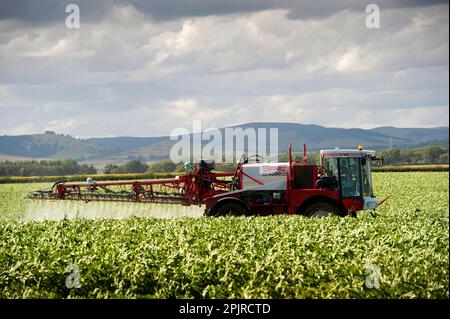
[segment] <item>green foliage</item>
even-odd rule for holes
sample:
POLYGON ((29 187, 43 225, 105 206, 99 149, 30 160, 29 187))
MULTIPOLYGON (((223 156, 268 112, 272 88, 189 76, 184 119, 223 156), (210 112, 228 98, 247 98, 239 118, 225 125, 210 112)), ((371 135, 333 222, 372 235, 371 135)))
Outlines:
MULTIPOLYGON (((338 218, 310 219, 300 216, 196 218, 155 219, 134 217, 120 220, 106 219, 65 219, 57 221, 24 222, 14 211, 27 211, 28 201, 21 199, 29 190, 40 187, 32 184, 0 185, 0 211, 5 218, 0 218, 0 298, 110 298, 114 297, 187 298, 449 298, 449 216, 448 173, 374 173, 375 191, 380 198, 392 195, 377 211, 378 217, 373 218, 369 212, 361 212, 358 218, 338 218), (81 289, 69 289, 65 286, 66 268, 70 263, 79 266, 81 289), (367 264, 377 265, 380 270, 381 282, 379 289, 370 289, 365 286, 367 264)), ((131 209, 140 210, 140 205, 130 204, 131 209)), ((77 203, 81 209, 87 204, 77 203)), ((174 210, 182 208, 173 205, 174 210)))
POLYGON ((109 164, 104 167, 103 172, 105 174, 121 174, 120 169, 118 165, 110 164, 109 164))
POLYGON ((372 171, 375 172, 448 172, 449 170, 449 165, 447 164, 437 164, 435 165, 401 165, 389 166, 391 165, 385 166, 376 166, 372 167, 372 171))
POLYGON ((153 173, 157 172, 161 173, 174 172, 177 168, 177 164, 174 163, 170 160, 160 160, 162 161, 157 161, 155 162, 150 164, 147 171, 149 173, 153 173))
POLYGON ((421 148, 409 149, 390 148, 379 153, 379 156, 383 156, 386 164, 388 165, 397 164, 448 164, 448 147, 438 146, 429 146, 421 148))
POLYGON ((143 173, 147 171, 148 167, 148 165, 137 160, 132 160, 125 164, 124 165, 124 173, 143 173))
POLYGON ((45 161, 46 160, 38 161, 18 161, 14 162, 8 161, 0 162, 0 176, 51 176, 67 174, 69 175, 82 174, 96 174, 97 172, 95 168, 91 165, 84 164, 80 165, 74 160, 70 159, 63 160, 45 161))
POLYGON ((127 173, 135 174, 144 173, 148 170, 148 165, 137 160, 132 160, 127 163, 122 165, 116 165, 110 164, 106 165, 102 172, 105 174, 129 174, 127 173))

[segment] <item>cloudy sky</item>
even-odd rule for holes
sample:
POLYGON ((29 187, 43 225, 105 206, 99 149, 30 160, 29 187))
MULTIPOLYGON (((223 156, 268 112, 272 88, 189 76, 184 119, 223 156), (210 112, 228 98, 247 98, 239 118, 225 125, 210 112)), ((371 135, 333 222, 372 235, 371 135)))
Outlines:
POLYGON ((148 136, 169 134, 176 127, 191 128, 193 119, 202 120, 203 128, 258 121, 280 121, 329 126, 370 128, 378 126, 421 127, 449 125, 449 1, 376 1, 347 0, 343 1, 263 0, 197 0, 123 1, 101 0, 43 1, 1 0, 0 5, 0 134, 27 134, 52 130, 80 137, 103 136, 148 136), (67 15, 65 8, 68 3, 76 3, 80 9, 80 29, 70 29, 65 26, 67 15), (374 1, 381 8, 379 29, 366 27, 366 6, 374 1))

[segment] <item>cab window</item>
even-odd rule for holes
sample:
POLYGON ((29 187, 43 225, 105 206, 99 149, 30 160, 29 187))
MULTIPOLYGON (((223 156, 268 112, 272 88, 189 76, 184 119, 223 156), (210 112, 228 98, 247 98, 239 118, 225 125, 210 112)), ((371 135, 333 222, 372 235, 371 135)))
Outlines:
POLYGON ((370 158, 363 158, 362 160, 362 164, 363 194, 365 196, 373 196, 372 184, 371 173, 371 162, 370 158))
POLYGON ((361 177, 360 158, 350 157, 348 158, 340 158, 339 161, 340 178, 342 195, 344 197, 361 197, 361 177))
POLYGON ((322 164, 326 170, 326 173, 327 177, 331 178, 336 177, 334 178, 338 179, 338 159, 336 158, 324 158, 323 160, 323 164, 322 164))

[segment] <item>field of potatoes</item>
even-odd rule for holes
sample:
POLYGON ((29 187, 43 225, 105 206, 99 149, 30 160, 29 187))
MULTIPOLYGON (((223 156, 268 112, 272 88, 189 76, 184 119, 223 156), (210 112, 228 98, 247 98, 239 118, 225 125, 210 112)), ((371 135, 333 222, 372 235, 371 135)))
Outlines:
POLYGON ((449 172, 410 172, 406 173, 374 173, 374 185, 377 196, 382 199, 391 194, 390 199, 378 209, 375 217, 369 212, 363 212, 357 217, 311 219, 300 216, 240 217, 210 218, 202 217, 202 207, 116 203, 101 203, 30 201, 23 198, 30 190, 46 188, 52 184, 0 184, 0 298, 166 298, 170 297, 203 298, 449 298, 449 172))

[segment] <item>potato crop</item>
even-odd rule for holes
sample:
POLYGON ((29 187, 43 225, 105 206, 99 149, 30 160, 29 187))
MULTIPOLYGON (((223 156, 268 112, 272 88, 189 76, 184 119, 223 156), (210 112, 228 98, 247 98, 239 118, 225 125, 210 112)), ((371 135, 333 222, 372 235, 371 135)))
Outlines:
POLYGON ((31 190, 48 187, 50 184, 0 184, 0 298, 274 298, 449 298, 449 172, 408 172, 404 173, 373 173, 375 194, 381 199, 392 195, 375 213, 368 211, 362 212, 356 217, 334 217, 315 219, 292 215, 261 217, 202 217, 202 208, 165 205, 114 203, 52 202, 54 201, 32 202, 23 198, 31 190))

